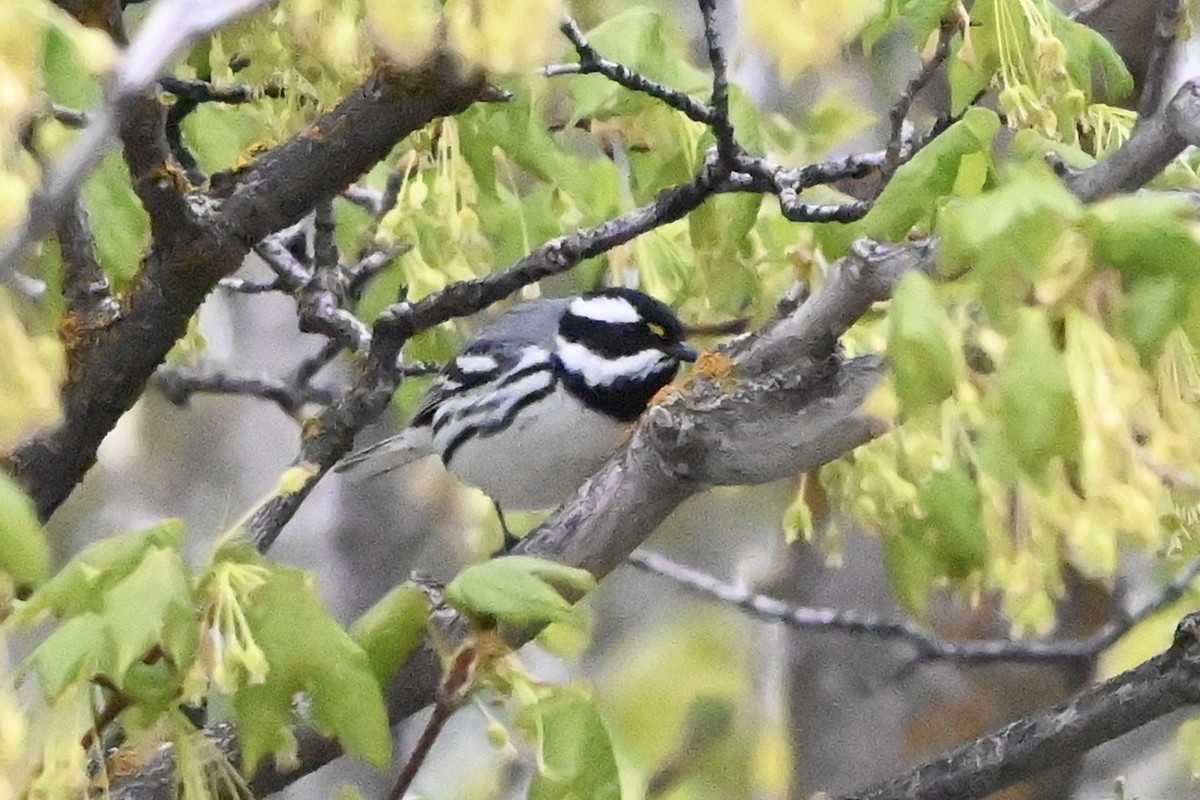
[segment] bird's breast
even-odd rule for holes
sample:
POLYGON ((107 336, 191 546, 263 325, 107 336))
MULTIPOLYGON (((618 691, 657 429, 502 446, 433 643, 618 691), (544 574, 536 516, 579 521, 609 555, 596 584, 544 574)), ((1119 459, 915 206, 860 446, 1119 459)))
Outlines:
POLYGON ((506 428, 493 432, 482 432, 461 442, 446 460, 448 470, 465 482, 481 489, 505 509, 524 510, 552 508, 569 499, 576 489, 612 455, 628 436, 631 427, 589 409, 560 386, 546 396, 521 409, 506 428))

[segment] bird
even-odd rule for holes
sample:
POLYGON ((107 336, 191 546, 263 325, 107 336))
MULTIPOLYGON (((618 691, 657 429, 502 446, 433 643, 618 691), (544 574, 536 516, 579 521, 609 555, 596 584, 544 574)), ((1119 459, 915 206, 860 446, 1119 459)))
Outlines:
POLYGON ((341 472, 371 462, 375 474, 385 473, 429 455, 438 455, 450 474, 489 495, 500 517, 507 552, 516 542, 504 521, 503 510, 545 510, 562 504, 620 447, 654 396, 674 378, 683 363, 695 361, 700 352, 686 340, 688 330, 669 306, 652 296, 630 288, 611 287, 563 298, 539 298, 518 304, 478 331, 439 373, 421 401, 409 425, 399 433, 347 456, 334 468, 341 472))

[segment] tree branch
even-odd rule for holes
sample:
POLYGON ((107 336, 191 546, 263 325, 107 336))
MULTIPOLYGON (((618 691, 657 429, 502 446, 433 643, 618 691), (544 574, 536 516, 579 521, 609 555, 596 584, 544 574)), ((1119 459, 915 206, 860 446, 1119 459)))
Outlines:
POLYGON ((1182 0, 1157 0, 1157 6, 1153 34, 1153 43, 1145 74, 1142 81, 1142 91, 1138 103, 1139 122, 1154 115, 1160 108, 1166 88, 1170 65, 1183 15, 1184 7, 1182 0))
POLYGON ((928 61, 923 63, 917 74, 910 80, 891 109, 889 117, 891 127, 883 165, 881 187, 885 185, 900 165, 904 135, 904 125, 915 97, 933 77, 949 56, 951 42, 959 27, 958 23, 944 20, 939 28, 936 48, 928 61))
POLYGON ((1056 165, 1067 186, 1085 202, 1092 202, 1115 193, 1133 191, 1143 186, 1155 177, 1190 144, 1200 143, 1200 80, 1195 79, 1185 83, 1166 106, 1141 121, 1130 139, 1108 158, 1085 170, 1073 171, 1060 164, 1056 165))
POLYGON ((1086 689, 1062 704, 1011 723, 898 777, 843 796, 842 800, 963 800, 983 797, 1053 767, 1176 710, 1200 703, 1200 614, 1186 616, 1177 629, 1173 645, 1161 655, 1102 684, 1086 689))
MULTIPOLYGON (((181 195, 169 176, 154 172, 151 165, 160 161, 132 151, 128 144, 153 128, 152 142, 159 142, 162 113, 130 116, 137 128, 125 136, 136 187, 151 211, 154 245, 132 287, 122 316, 106 326, 69 331, 67 345, 70 369, 63 391, 64 421, 56 428, 42 432, 0 460, 32 497, 41 518, 47 518, 68 495, 94 461, 97 446, 119 418, 132 405, 207 293, 238 266, 249 247, 274 231, 296 222, 323 197, 331 196, 386 155, 395 142, 438 117, 459 112, 470 106, 485 88, 480 76, 462 76, 444 54, 421 66, 416 74, 400 74, 383 65, 358 89, 302 133, 269 153, 240 175, 222 204, 212 197, 181 195)), ((159 104, 145 95, 138 102, 159 104)))
POLYGON ((549 77, 571 74, 599 74, 611 81, 628 89, 648 95, 685 114, 688 118, 706 125, 712 125, 717 118, 714 109, 699 102, 682 92, 671 89, 630 69, 624 65, 604 58, 590 44, 574 19, 567 15, 559 28, 573 45, 580 59, 578 64, 548 66, 542 72, 549 77))
MULTIPOLYGON (((68 153, 48 176, 39 192, 31 199, 25 222, 0 244, 0 281, 9 281, 27 247, 50 233, 56 221, 70 203, 78 188, 107 152, 127 110, 128 102, 151 87, 161 71, 192 41, 262 6, 267 0, 213 0, 200 4, 187 0, 165 0, 154 5, 133 41, 126 50, 113 78, 108 100, 101 109, 89 117, 89 124, 68 153)), ((88 9, 80 3, 78 8, 67 9, 81 15, 88 9)))
POLYGON ((729 112, 729 90, 725 55, 720 45, 716 21, 716 0, 699 0, 698 4, 703 18, 704 33, 709 59, 713 74, 711 103, 713 111, 713 117, 710 126, 717 140, 717 150, 720 163, 729 171, 733 166, 735 156, 739 150, 729 112))
POLYGON ((154 373, 153 383, 171 403, 180 406, 186 405, 194 394, 215 394, 257 397, 274 403, 289 416, 298 417, 306 405, 330 403, 337 395, 332 389, 291 382, 262 374, 244 375, 221 371, 207 371, 177 367, 169 368, 163 367, 154 373))
POLYGON ((947 661, 967 664, 1008 663, 1068 663, 1090 662, 1095 655, 1091 641, 1046 642, 1002 640, 948 641, 906 619, 890 620, 859 612, 791 605, 782 601, 718 579, 712 575, 676 562, 658 553, 639 549, 627 559, 628 563, 651 574, 663 577, 697 594, 735 607, 760 620, 779 623, 789 628, 867 636, 884 641, 895 640, 913 648, 919 661, 947 661))

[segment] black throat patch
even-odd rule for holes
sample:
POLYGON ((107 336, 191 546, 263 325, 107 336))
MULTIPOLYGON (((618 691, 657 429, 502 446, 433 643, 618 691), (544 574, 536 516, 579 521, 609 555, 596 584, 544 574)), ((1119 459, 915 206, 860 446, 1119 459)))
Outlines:
POLYGON ((637 419, 645 410, 655 394, 673 379, 678 369, 678 363, 665 359, 656 370, 637 378, 620 378, 608 385, 593 385, 588 383, 582 374, 568 370, 556 354, 552 356, 555 370, 567 391, 590 409, 622 422, 630 422, 637 419))

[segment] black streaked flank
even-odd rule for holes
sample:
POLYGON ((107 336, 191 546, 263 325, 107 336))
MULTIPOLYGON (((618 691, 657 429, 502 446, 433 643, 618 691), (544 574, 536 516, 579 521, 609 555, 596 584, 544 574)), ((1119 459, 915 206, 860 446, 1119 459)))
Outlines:
POLYGON ((443 462, 449 465, 453 456, 463 443, 474 437, 484 438, 506 430, 521 411, 547 397, 555 391, 559 382, 553 375, 546 386, 522 395, 520 399, 513 403, 502 417, 482 415, 486 422, 466 425, 447 445, 441 455, 443 462))

